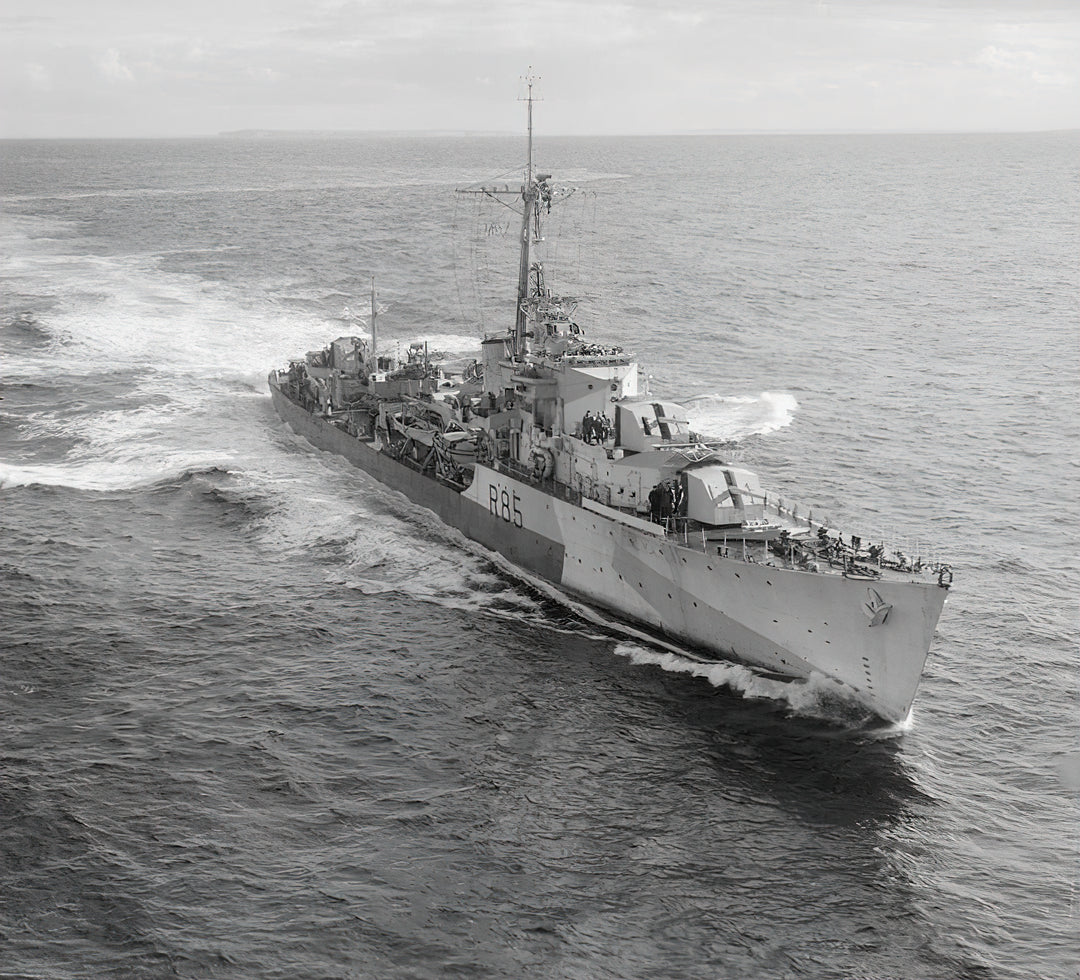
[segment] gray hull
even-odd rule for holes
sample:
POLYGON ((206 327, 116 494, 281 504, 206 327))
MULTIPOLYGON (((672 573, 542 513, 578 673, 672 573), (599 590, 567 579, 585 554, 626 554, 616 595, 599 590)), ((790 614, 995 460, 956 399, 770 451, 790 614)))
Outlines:
POLYGON ((514 564, 549 581, 560 584, 564 562, 564 550, 561 543, 534 532, 525 531, 493 514, 487 504, 482 506, 463 494, 419 472, 379 451, 370 444, 358 439, 322 418, 309 412, 291 400, 271 381, 270 388, 275 409, 279 415, 293 430, 319 449, 341 455, 385 485, 403 493, 412 501, 432 511, 446 524, 459 530, 467 537, 504 556, 514 564))
POLYGON ((829 677, 849 696, 886 720, 901 721, 908 715, 948 590, 920 581, 861 581, 834 574, 818 574, 730 558, 684 547, 654 525, 592 501, 572 502, 498 469, 477 465, 471 485, 462 493, 420 473, 292 402, 270 377, 276 412, 299 434, 320 449, 340 454, 381 482, 435 513, 442 521, 522 568, 580 597, 721 660, 736 660, 791 678, 829 677), (887 602, 892 608, 884 622, 874 622, 865 611, 868 600, 887 602))

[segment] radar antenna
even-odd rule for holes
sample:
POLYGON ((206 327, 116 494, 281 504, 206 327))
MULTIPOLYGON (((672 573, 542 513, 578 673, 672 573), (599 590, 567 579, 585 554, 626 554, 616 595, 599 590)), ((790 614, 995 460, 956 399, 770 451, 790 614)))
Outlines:
POLYGON ((527 95, 523 101, 527 101, 527 163, 526 180, 521 192, 524 204, 520 237, 520 251, 518 285, 512 349, 514 357, 521 357, 527 350, 527 319, 531 226, 539 193, 533 170, 533 128, 532 117, 534 100, 533 87, 538 79, 530 67, 524 79, 527 87, 527 95))
MULTIPOLYGON (((526 87, 526 94, 518 100, 527 102, 527 160, 524 179, 519 191, 511 191, 509 186, 503 188, 482 186, 477 188, 459 190, 459 193, 481 194, 496 200, 502 197, 519 197, 523 203, 519 243, 520 252, 514 329, 510 337, 512 357, 519 359, 528 352, 528 329, 530 250, 534 226, 536 240, 540 242, 540 212, 539 203, 542 199, 550 212, 552 193, 549 174, 541 174, 538 179, 534 171, 533 154, 533 104, 541 100, 533 94, 534 85, 540 80, 530 66, 526 75, 521 78, 526 87)), ((505 206, 515 208, 503 201, 498 201, 505 206)))
POLYGON ((525 97, 518 100, 527 102, 527 166, 526 179, 527 185, 531 185, 533 180, 533 136, 532 113, 534 101, 541 101, 533 96, 533 88, 535 83, 541 80, 539 76, 534 75, 532 66, 529 66, 528 72, 522 79, 528 89, 525 97))

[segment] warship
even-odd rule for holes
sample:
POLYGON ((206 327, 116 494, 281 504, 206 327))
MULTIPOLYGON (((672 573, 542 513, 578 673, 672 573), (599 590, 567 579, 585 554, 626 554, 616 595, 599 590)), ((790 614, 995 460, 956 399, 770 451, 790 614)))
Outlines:
POLYGON ((520 184, 466 188, 512 208, 520 215, 516 305, 504 331, 480 340, 478 356, 458 371, 420 342, 393 354, 380 351, 373 281, 369 336, 343 336, 268 375, 273 404, 285 423, 319 449, 339 454, 525 573, 549 581, 565 594, 612 613, 699 660, 740 663, 768 676, 799 682, 827 677, 826 687, 891 723, 908 718, 953 576, 949 566, 842 535, 785 497, 766 492, 757 474, 732 461, 726 447, 691 431, 685 408, 649 395, 634 358, 619 347, 592 343, 574 317, 578 302, 550 288, 543 255, 543 224, 565 191, 533 164, 533 81, 527 78, 527 157, 520 184))

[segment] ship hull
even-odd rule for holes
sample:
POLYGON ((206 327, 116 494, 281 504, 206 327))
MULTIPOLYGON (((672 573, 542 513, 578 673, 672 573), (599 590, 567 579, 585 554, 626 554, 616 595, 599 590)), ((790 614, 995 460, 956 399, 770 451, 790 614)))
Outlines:
POLYGON ((514 564, 558 584, 564 563, 563 549, 559 543, 534 532, 524 531, 510 522, 492 516, 488 506, 481 507, 462 493, 398 461, 293 402, 272 382, 270 388, 276 412, 293 430, 319 449, 341 455, 385 485, 401 492, 414 502, 432 511, 446 524, 459 530, 467 537, 504 556, 514 564))
POLYGON ((652 524, 587 500, 578 505, 490 466, 476 465, 472 484, 462 492, 445 485, 392 458, 290 400, 270 378, 275 409, 287 424, 319 449, 340 454, 373 477, 435 513, 446 524, 526 570, 582 598, 721 660, 741 661, 789 678, 829 677, 848 695, 885 720, 902 721, 910 711, 947 590, 924 582, 864 580, 787 569, 682 547, 652 524), (888 606, 887 616, 874 612, 888 606))

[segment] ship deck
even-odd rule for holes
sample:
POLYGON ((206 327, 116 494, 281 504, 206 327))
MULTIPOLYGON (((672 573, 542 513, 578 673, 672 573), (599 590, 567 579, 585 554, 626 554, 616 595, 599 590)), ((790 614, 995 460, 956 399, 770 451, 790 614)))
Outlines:
MULTIPOLYGON (((792 543, 785 554, 774 538, 773 545, 736 527, 727 529, 704 525, 689 518, 669 517, 656 530, 671 544, 697 552, 725 558, 810 573, 892 581, 947 583, 948 567, 920 556, 908 558, 900 552, 890 552, 890 559, 883 562, 871 560, 867 552, 845 545, 840 548, 823 546, 817 536, 826 525, 813 519, 812 510, 804 518, 795 504, 788 508, 780 497, 763 500, 764 517, 775 532, 786 531, 792 543)), ((532 469, 508 459, 500 459, 491 466, 550 496, 583 507, 581 492, 550 477, 543 479, 537 477, 532 469)), ((343 410, 322 417, 324 421, 374 449, 375 445, 359 423, 366 414, 343 410)), ((624 517, 629 526, 649 519, 635 508, 623 507, 597 500, 613 518, 624 517)), ((300 407, 312 410, 291 395, 286 386, 279 386, 283 394, 300 407)), ((419 472, 423 472, 418 464, 406 457, 397 461, 419 472)), ((464 486, 446 483, 452 490, 461 491, 464 486)))
MULTIPOLYGON (((672 544, 700 553, 809 573, 906 582, 929 582, 941 579, 942 564, 917 557, 901 563, 896 561, 876 562, 863 550, 856 551, 848 546, 837 552, 817 544, 817 533, 824 525, 813 520, 811 511, 806 518, 800 516, 797 507, 788 508, 778 499, 764 501, 765 518, 775 527, 788 532, 795 544, 784 554, 781 548, 771 548, 768 541, 756 540, 738 528, 725 529, 705 525, 688 518, 668 517, 662 526, 664 538, 672 544)), ((553 477, 543 480, 537 479, 531 469, 504 458, 493 465, 498 469, 556 498, 581 506, 583 495, 572 487, 555 481, 553 477)), ((634 508, 603 504, 606 510, 640 521, 649 519, 634 508)))

